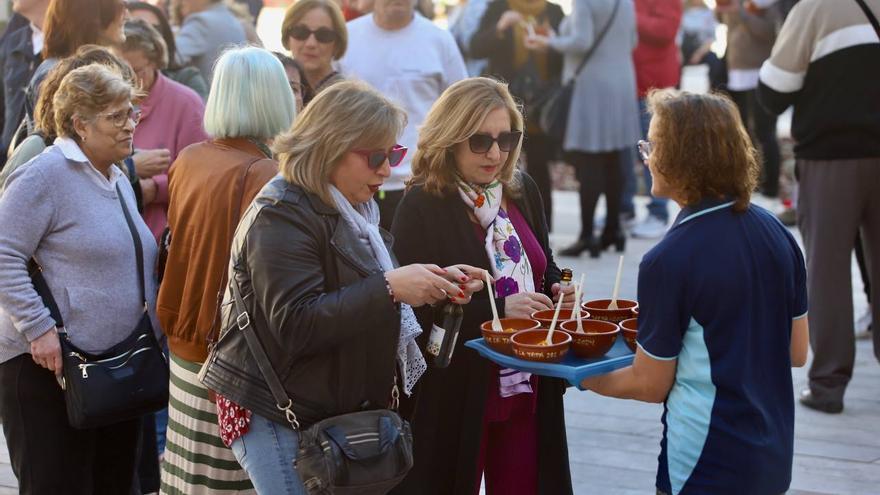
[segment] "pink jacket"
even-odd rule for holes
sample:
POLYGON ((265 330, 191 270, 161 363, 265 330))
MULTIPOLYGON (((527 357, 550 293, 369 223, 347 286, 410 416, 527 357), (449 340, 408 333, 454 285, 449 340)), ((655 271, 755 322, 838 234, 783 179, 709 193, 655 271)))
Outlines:
MULTIPOLYGON (((208 137, 203 128, 204 104, 198 94, 186 87, 157 72, 157 78, 149 94, 141 103, 142 116, 134 135, 134 148, 142 150, 164 148, 170 149, 172 164, 177 157, 180 151, 191 144, 207 140, 208 137)), ((168 173, 152 177, 157 186, 156 200, 145 208, 143 216, 146 223, 154 235, 158 239, 167 224, 168 190, 168 173)))

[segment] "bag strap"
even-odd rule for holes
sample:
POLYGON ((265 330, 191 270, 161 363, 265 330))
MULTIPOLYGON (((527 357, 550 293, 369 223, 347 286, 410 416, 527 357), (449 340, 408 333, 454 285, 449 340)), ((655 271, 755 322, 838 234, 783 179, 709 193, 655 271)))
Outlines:
POLYGON ((575 71, 572 81, 574 81, 586 65, 602 42, 610 28, 616 16, 621 0, 616 0, 612 12, 612 14, 593 44, 584 57, 580 64, 575 71))
POLYGON ((144 264, 143 260, 144 258, 141 240, 125 201, 123 194, 117 181, 116 187, 117 194, 121 205, 123 213, 131 235, 135 250, 137 267, 137 271, 139 278, 139 287, 144 310, 145 314, 148 311, 145 288, 144 264))
POLYGON ((35 290, 41 298, 45 306, 49 309, 51 317, 54 319, 58 328, 64 328, 63 320, 60 311, 42 272, 42 266, 32 257, 28 263, 28 272, 35 290))
POLYGON ((855 0, 859 5, 864 12, 868 19, 870 23, 873 27, 879 38, 880 38, 880 23, 877 18, 863 0, 855 0))
MULTIPOLYGON (((249 348, 261 373, 266 381, 272 395, 276 402, 276 408, 284 413, 287 420, 296 432, 301 428, 293 408, 293 402, 286 392, 278 376, 274 370, 263 346, 253 328, 237 281, 233 278, 229 283, 234 301, 235 321, 238 328, 244 335, 249 348)), ((395 367, 394 384, 392 390, 391 409, 396 411, 399 406, 399 391, 397 383, 397 372, 395 367)))
POLYGON ((293 402, 287 394, 278 376, 275 372, 268 357, 251 324, 237 281, 233 278, 230 283, 231 290, 234 300, 234 305, 236 316, 235 321, 238 328, 244 335, 247 343, 261 373, 264 377, 276 402, 276 407, 285 414, 286 419, 294 430, 298 431, 300 426, 293 408, 293 402))
MULTIPOLYGON (((240 220, 242 203, 244 198, 245 189, 247 177, 253 165, 259 161, 267 157, 256 157, 247 163, 239 177, 237 184, 237 201, 234 205, 232 220, 228 231, 235 232, 237 225, 240 220)), ((223 270, 221 281, 218 287, 217 300, 217 304, 209 333, 206 338, 206 342, 209 349, 215 344, 218 336, 222 300, 228 280, 228 270, 223 270)), ((226 260, 231 257, 231 242, 227 252, 226 260)))

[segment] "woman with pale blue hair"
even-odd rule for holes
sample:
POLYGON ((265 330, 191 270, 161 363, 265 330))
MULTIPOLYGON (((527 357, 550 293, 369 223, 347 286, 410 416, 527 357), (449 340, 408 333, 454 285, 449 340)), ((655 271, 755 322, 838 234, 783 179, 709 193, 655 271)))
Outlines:
MULTIPOLYGON (((295 101, 283 66, 272 53, 257 47, 230 49, 217 62, 205 111, 204 128, 211 139, 188 147, 181 152, 169 173, 169 202, 168 219, 170 239, 158 305, 158 315, 167 336, 171 355, 171 375, 168 437, 162 472, 163 492, 187 493, 227 493, 253 493, 250 481, 233 454, 221 441, 224 434, 218 427, 218 411, 209 392, 197 379, 198 371, 207 357, 209 346, 217 337, 218 293, 224 285, 232 237, 241 216, 257 193, 279 170, 268 146, 279 133, 290 128, 296 114, 295 101)), ((225 413, 235 417, 235 412, 220 409, 221 422, 225 413)))

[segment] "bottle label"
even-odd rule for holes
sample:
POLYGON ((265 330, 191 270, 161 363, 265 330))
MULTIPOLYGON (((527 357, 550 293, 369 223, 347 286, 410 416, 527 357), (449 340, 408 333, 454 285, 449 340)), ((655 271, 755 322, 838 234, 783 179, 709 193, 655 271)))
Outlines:
POLYGON ((433 325, 428 341, 426 348, 426 351, 430 354, 437 357, 440 353, 441 346, 446 332, 443 328, 437 325, 433 325))

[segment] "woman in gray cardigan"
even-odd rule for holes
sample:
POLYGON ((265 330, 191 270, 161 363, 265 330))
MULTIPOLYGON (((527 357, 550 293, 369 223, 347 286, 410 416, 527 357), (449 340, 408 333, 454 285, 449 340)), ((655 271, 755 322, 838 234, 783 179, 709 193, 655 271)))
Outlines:
MULTIPOLYGON (((138 116, 131 104, 133 89, 116 71, 97 63, 68 72, 54 96, 57 137, 53 145, 12 174, 0 202, 0 358, 0 413, 14 471, 22 493, 50 494, 130 493, 135 472, 140 419, 130 420, 99 428, 74 429, 68 423, 63 392, 56 380, 61 371, 61 351, 55 322, 27 274, 29 259, 37 259, 64 321, 66 331, 73 344, 86 352, 100 354, 126 338, 141 319, 144 311, 132 235, 120 202, 131 212, 136 211, 134 192, 122 171, 113 164, 130 155, 133 132, 138 116)), ((155 318, 157 248, 151 233, 139 215, 132 215, 144 254, 145 295, 154 330, 160 329, 155 318)))
POLYGON ((637 41, 635 12, 632 0, 575 0, 572 13, 561 23, 559 35, 530 37, 526 45, 535 50, 550 49, 564 54, 563 81, 570 80, 588 52, 596 45, 589 60, 575 81, 568 124, 563 145, 567 160, 575 167, 580 186, 581 220, 582 228, 579 240, 559 253, 563 256, 576 256, 588 249, 592 257, 598 257, 601 251, 612 245, 619 251, 623 251, 626 239, 620 229, 619 218, 620 195, 622 191, 621 153, 626 147, 634 146, 640 135, 635 72, 631 55, 637 41), (608 208, 606 224, 600 238, 596 239, 593 234, 593 217, 598 197, 604 192, 608 208), (603 40, 597 40, 607 25, 608 29, 603 40))

